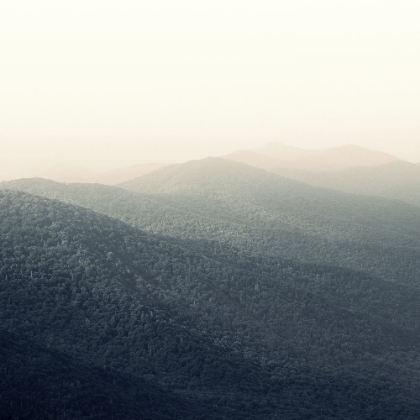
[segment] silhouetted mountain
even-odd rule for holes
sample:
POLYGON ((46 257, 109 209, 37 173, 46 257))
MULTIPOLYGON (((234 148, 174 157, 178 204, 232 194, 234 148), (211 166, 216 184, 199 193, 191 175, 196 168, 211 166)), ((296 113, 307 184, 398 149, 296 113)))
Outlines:
MULTIPOLYGON (((185 419, 185 410, 194 418, 315 418, 416 418, 420 408, 417 397, 420 386, 419 366, 416 356, 418 348, 418 291, 339 268, 314 266, 262 256, 255 257, 215 242, 158 237, 135 229, 118 221, 78 207, 18 192, 0 191, 0 249, 2 254, 0 272, 0 328, 10 335, 2 351, 11 363, 0 367, 9 377, 14 365, 35 366, 41 360, 42 371, 31 376, 31 383, 46 384, 46 396, 35 408, 52 416, 50 407, 75 419, 99 414, 96 406, 89 407, 92 388, 81 379, 95 383, 98 401, 105 401, 98 410, 103 417, 115 417, 115 409, 134 398, 131 383, 145 391, 135 407, 143 405, 147 414, 165 391, 171 395, 156 413, 185 419), (55 379, 63 385, 53 390, 54 372, 46 368, 50 364, 60 369, 62 364, 69 366, 65 374, 57 372, 55 379), (70 388, 58 378, 66 376, 80 382, 70 388), (144 390, 144 381, 152 381, 156 387, 144 390), (358 295, 369 297, 370 303, 358 301, 358 295), (107 399, 115 391, 115 404, 107 399), (61 395, 68 395, 68 400, 57 402, 61 395), (25 349, 14 358, 17 347, 25 349)), ((36 395, 35 390, 24 388, 27 377, 20 366, 12 390, 2 389, 2 395, 20 405, 11 415, 26 414, 36 395)), ((112 187, 84 185, 85 191, 123 191, 112 187)), ((117 417, 131 418, 130 407, 125 407, 117 417)), ((59 185, 56 190, 76 187, 59 185)))

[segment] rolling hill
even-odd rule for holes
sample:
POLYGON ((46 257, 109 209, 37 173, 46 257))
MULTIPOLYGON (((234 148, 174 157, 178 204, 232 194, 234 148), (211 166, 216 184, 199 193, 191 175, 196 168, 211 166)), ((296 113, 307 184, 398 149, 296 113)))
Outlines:
POLYGON ((248 251, 270 253, 284 257, 295 258, 317 263, 326 262, 355 269, 362 269, 392 281, 407 282, 418 287, 419 217, 418 209, 400 202, 371 197, 346 194, 325 189, 316 188, 244 165, 219 159, 213 158, 165 168, 122 186, 130 190, 164 197, 184 207, 185 211, 191 211, 219 220, 227 220, 238 225, 237 234, 229 237, 237 238, 241 231, 246 239, 233 242, 237 246, 246 247, 248 251))
POLYGON ((408 162, 398 161, 387 164, 374 167, 358 168, 353 168, 332 173, 322 172, 316 173, 286 169, 277 169, 272 171, 284 176, 301 181, 311 185, 352 193, 379 196, 391 199, 397 199, 420 207, 420 166, 408 162))
MULTIPOLYGON (((80 418, 97 415, 131 418, 134 407, 144 411, 147 419, 155 409, 157 418, 210 418, 327 418, 415 418, 420 408, 417 399, 420 377, 416 356, 418 348, 418 290, 382 281, 357 272, 247 254, 216 242, 184 240, 150 234, 84 208, 15 191, 4 191, 0 193, 1 286, 0 291, 1 329, 5 338, 0 349, 8 364, 0 366, 14 384, 13 388, 6 388, 10 382, 2 381, 2 401, 10 412, 11 400, 19 407, 11 413, 43 413, 43 417, 59 415, 80 418), (34 404, 35 391, 30 384, 44 384, 47 396, 34 404), (22 366, 43 366, 29 377, 22 366), (369 297, 370 304, 359 301, 358 295, 369 297), (69 390, 63 378, 76 382, 69 390), (157 407, 154 402, 164 397, 165 404, 157 407), (136 405, 127 408, 132 398, 136 398, 136 405), (59 400, 63 394, 70 399, 59 400)), ((104 191, 119 191, 115 188, 99 186, 104 191)))
POLYGON ((416 206, 420 206, 420 179, 419 164, 412 164, 408 162, 399 160, 389 155, 352 146, 346 146, 327 150, 307 155, 292 154, 288 155, 286 149, 285 156, 289 156, 289 160, 283 160, 279 158, 283 149, 281 144, 272 143, 261 149, 236 151, 222 158, 236 162, 242 163, 315 186, 356 194, 372 195, 392 199, 397 199, 416 206), (267 150, 264 155, 261 150, 267 150))
POLYGON ((310 263, 333 265, 366 272, 388 281, 419 287, 419 210, 402 202, 342 193, 310 186, 240 164, 213 158, 165 168, 124 185, 137 193, 115 188, 97 186, 65 185, 39 180, 24 180, 2 184, 10 188, 18 189, 90 208, 151 232, 177 238, 216 241, 252 254, 292 259, 310 263))

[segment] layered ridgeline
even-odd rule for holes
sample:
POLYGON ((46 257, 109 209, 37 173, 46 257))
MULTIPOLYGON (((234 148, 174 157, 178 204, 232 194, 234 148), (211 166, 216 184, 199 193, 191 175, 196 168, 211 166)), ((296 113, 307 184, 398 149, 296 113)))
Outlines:
POLYGON ((38 179, 21 180, 3 184, 8 188, 18 189, 90 208, 151 232, 184 239, 213 241, 235 247, 241 251, 257 256, 292 259, 310 263, 334 265, 368 273, 388 281, 419 287, 420 210, 402 202, 345 194, 324 189, 315 188, 244 165, 219 159, 209 158, 202 161, 195 161, 162 169, 124 185, 125 188, 144 192, 135 194, 121 189, 95 185, 65 185, 38 179))
POLYGON ((338 268, 314 266, 250 256, 230 248, 199 241, 190 242, 154 236, 107 217, 82 208, 18 192, 0 191, 0 238, 1 242, 0 295, 2 342, 0 349, 2 356, 2 412, 11 417, 52 418, 297 418, 416 418, 420 409, 417 399, 420 383, 417 291, 338 268), (338 286, 344 281, 365 288, 366 295, 376 288, 378 295, 370 310, 348 309, 338 286), (393 299, 393 311, 385 308, 393 299))
MULTIPOLYGON (((417 308, 416 292, 411 290, 419 285, 415 281, 411 287, 404 285, 415 273, 418 262, 416 249, 404 248, 406 260, 391 260, 383 258, 383 246, 377 247, 370 242, 367 247, 361 240, 351 244, 355 251, 354 259, 349 260, 346 253, 336 252, 336 266, 326 265, 325 261, 331 261, 331 251, 337 251, 337 242, 324 241, 314 235, 300 234, 286 235, 287 231, 279 229, 268 232, 265 228, 250 227, 243 221, 232 220, 232 215, 219 211, 219 217, 203 214, 203 207, 185 206, 180 197, 177 201, 165 195, 150 195, 134 193, 118 188, 99 185, 86 185, 80 184, 66 185, 39 179, 27 179, 5 184, 10 188, 18 188, 69 203, 80 205, 108 215, 134 226, 174 239, 185 247, 198 250, 209 258, 230 263, 228 255, 236 257, 242 267, 257 266, 258 275, 262 272, 269 272, 272 276, 284 278, 284 272, 288 273, 287 278, 293 286, 316 294, 350 310, 367 311, 376 316, 380 316, 400 322, 405 326, 415 327, 418 323, 417 316, 400 310, 401 306, 417 308), (302 262, 302 252, 292 253, 306 248, 309 260, 315 256, 322 261, 319 265, 302 262), (315 246, 312 252, 306 241, 311 237, 315 243, 328 243, 328 252, 323 252, 315 246), (366 270, 349 270, 343 267, 350 264, 360 267, 365 260, 366 270), (370 274, 378 271, 378 267, 387 274, 383 278, 370 274), (404 271, 403 265, 407 260, 413 271, 404 271), (276 248, 267 248, 266 243, 275 244, 276 248), (399 273, 399 276, 390 277, 390 273, 399 273), (284 253, 289 259, 281 258, 284 253), (387 279, 394 280, 392 285, 387 279), (296 283, 295 278, 301 279, 296 283)), ((388 254, 400 251, 393 248, 394 238, 388 245, 388 254)), ((385 228, 398 232, 397 228, 389 222, 385 228)), ((395 233, 396 238, 406 236, 395 233)))
POLYGON ((399 161, 396 157, 382 152, 370 150, 365 148, 353 145, 348 145, 321 150, 307 150, 281 144, 282 143, 270 143, 256 149, 250 150, 239 150, 223 157, 226 159, 244 163, 267 170, 274 171, 287 168, 287 169, 302 170, 312 172, 333 172, 356 167, 373 167, 387 164, 399 161))
MULTIPOLYGON (((136 192, 152 194, 161 199, 166 199, 186 212, 213 220, 206 232, 199 233, 204 237, 219 240, 225 236, 226 241, 244 250, 260 254, 285 257, 311 262, 332 264, 365 271, 391 281, 399 282, 419 287, 420 252, 420 209, 400 202, 371 197, 345 194, 325 189, 311 187, 246 165, 214 158, 203 160, 169 167, 122 185, 126 188, 136 192)), ((189 228, 194 222, 192 217, 180 230, 189 228)), ((190 230, 204 229, 198 221, 190 230)))
POLYGON ((334 189, 350 193, 371 195, 394 199, 398 199, 420 207, 420 164, 412 164, 389 155, 354 146, 346 146, 319 151, 310 151, 282 145, 278 143, 272 143, 257 149, 237 151, 225 156, 225 159, 242 163, 252 166, 315 186, 334 189))
MULTIPOLYGON (((208 257, 220 261, 225 261, 228 255, 235 256, 243 267, 258 266, 258 273, 267 272, 276 277, 283 276, 285 270, 292 285, 319 295, 351 310, 371 311, 376 317, 379 312, 388 319, 399 320, 405 325, 415 327, 418 323, 415 315, 406 317, 400 306, 417 308, 416 293, 414 289, 418 289, 418 245, 415 241, 409 244, 407 230, 416 235, 418 227, 418 210, 410 206, 389 201, 357 197, 356 206, 352 206, 352 196, 331 192, 329 201, 321 200, 324 206, 329 204, 346 211, 336 214, 330 220, 336 230, 341 229, 343 222, 350 233, 351 240, 345 242, 323 237, 329 233, 319 225, 317 213, 313 212, 313 225, 310 233, 295 226, 302 217, 306 221, 311 215, 312 209, 310 205, 302 206, 299 188, 312 191, 313 195, 328 193, 324 190, 316 189, 292 182, 296 194, 295 201, 289 200, 295 220, 287 226, 275 222, 273 210, 257 207, 259 214, 271 216, 269 230, 265 226, 267 222, 254 219, 255 226, 250 225, 247 216, 255 206, 242 206, 244 214, 240 214, 223 201, 208 202, 195 197, 191 205, 191 196, 167 194, 147 194, 135 193, 119 188, 100 185, 75 184, 67 185, 40 179, 28 179, 2 184, 9 188, 18 189, 84 207, 120 220, 130 225, 165 237, 191 249, 196 249, 208 257), (413 223, 400 226, 399 221, 409 221, 413 223), (300 278, 299 282, 293 281, 296 277, 300 278)), ((222 183, 216 181, 221 168, 211 173, 220 192, 222 183)), ((217 164, 217 159, 193 163, 198 165, 217 164)), ((282 195, 276 194, 277 200, 282 201, 282 195)), ((283 208, 279 214, 288 215, 283 208)), ((263 175, 267 175, 257 171, 254 175, 263 175)), ((239 203, 234 198, 234 207, 239 203)))
POLYGON ((277 168, 272 171, 281 175, 304 182, 311 185, 334 189, 351 193, 379 196, 388 198, 401 200, 420 207, 420 165, 401 161, 397 161, 387 164, 374 167, 362 167, 354 168, 333 172, 320 172, 316 173, 300 170, 292 170, 285 168, 277 168))

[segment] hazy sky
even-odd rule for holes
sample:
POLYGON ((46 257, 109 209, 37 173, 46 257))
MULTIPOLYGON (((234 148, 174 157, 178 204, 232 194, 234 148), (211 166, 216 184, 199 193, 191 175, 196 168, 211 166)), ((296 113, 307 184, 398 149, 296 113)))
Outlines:
POLYGON ((100 170, 137 163, 178 161, 228 153, 239 148, 252 148, 272 140, 307 148, 320 148, 351 143, 388 152, 411 161, 420 161, 420 1, 380 0, 206 1, 124 1, 90 0, 62 2, 56 0, 14 1, 0 5, 0 177, 28 176, 55 162, 68 162, 100 170))

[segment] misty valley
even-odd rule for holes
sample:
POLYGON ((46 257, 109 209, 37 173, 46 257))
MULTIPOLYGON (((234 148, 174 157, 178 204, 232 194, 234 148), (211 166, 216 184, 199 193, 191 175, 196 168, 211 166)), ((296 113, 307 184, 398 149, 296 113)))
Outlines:
POLYGON ((73 168, 36 178, 17 179, 0 183, 0 419, 235 419, 239 420, 300 419, 420 419, 420 165, 403 161, 384 153, 351 146, 312 151, 271 143, 258 148, 174 165, 150 164, 83 177, 73 168))

